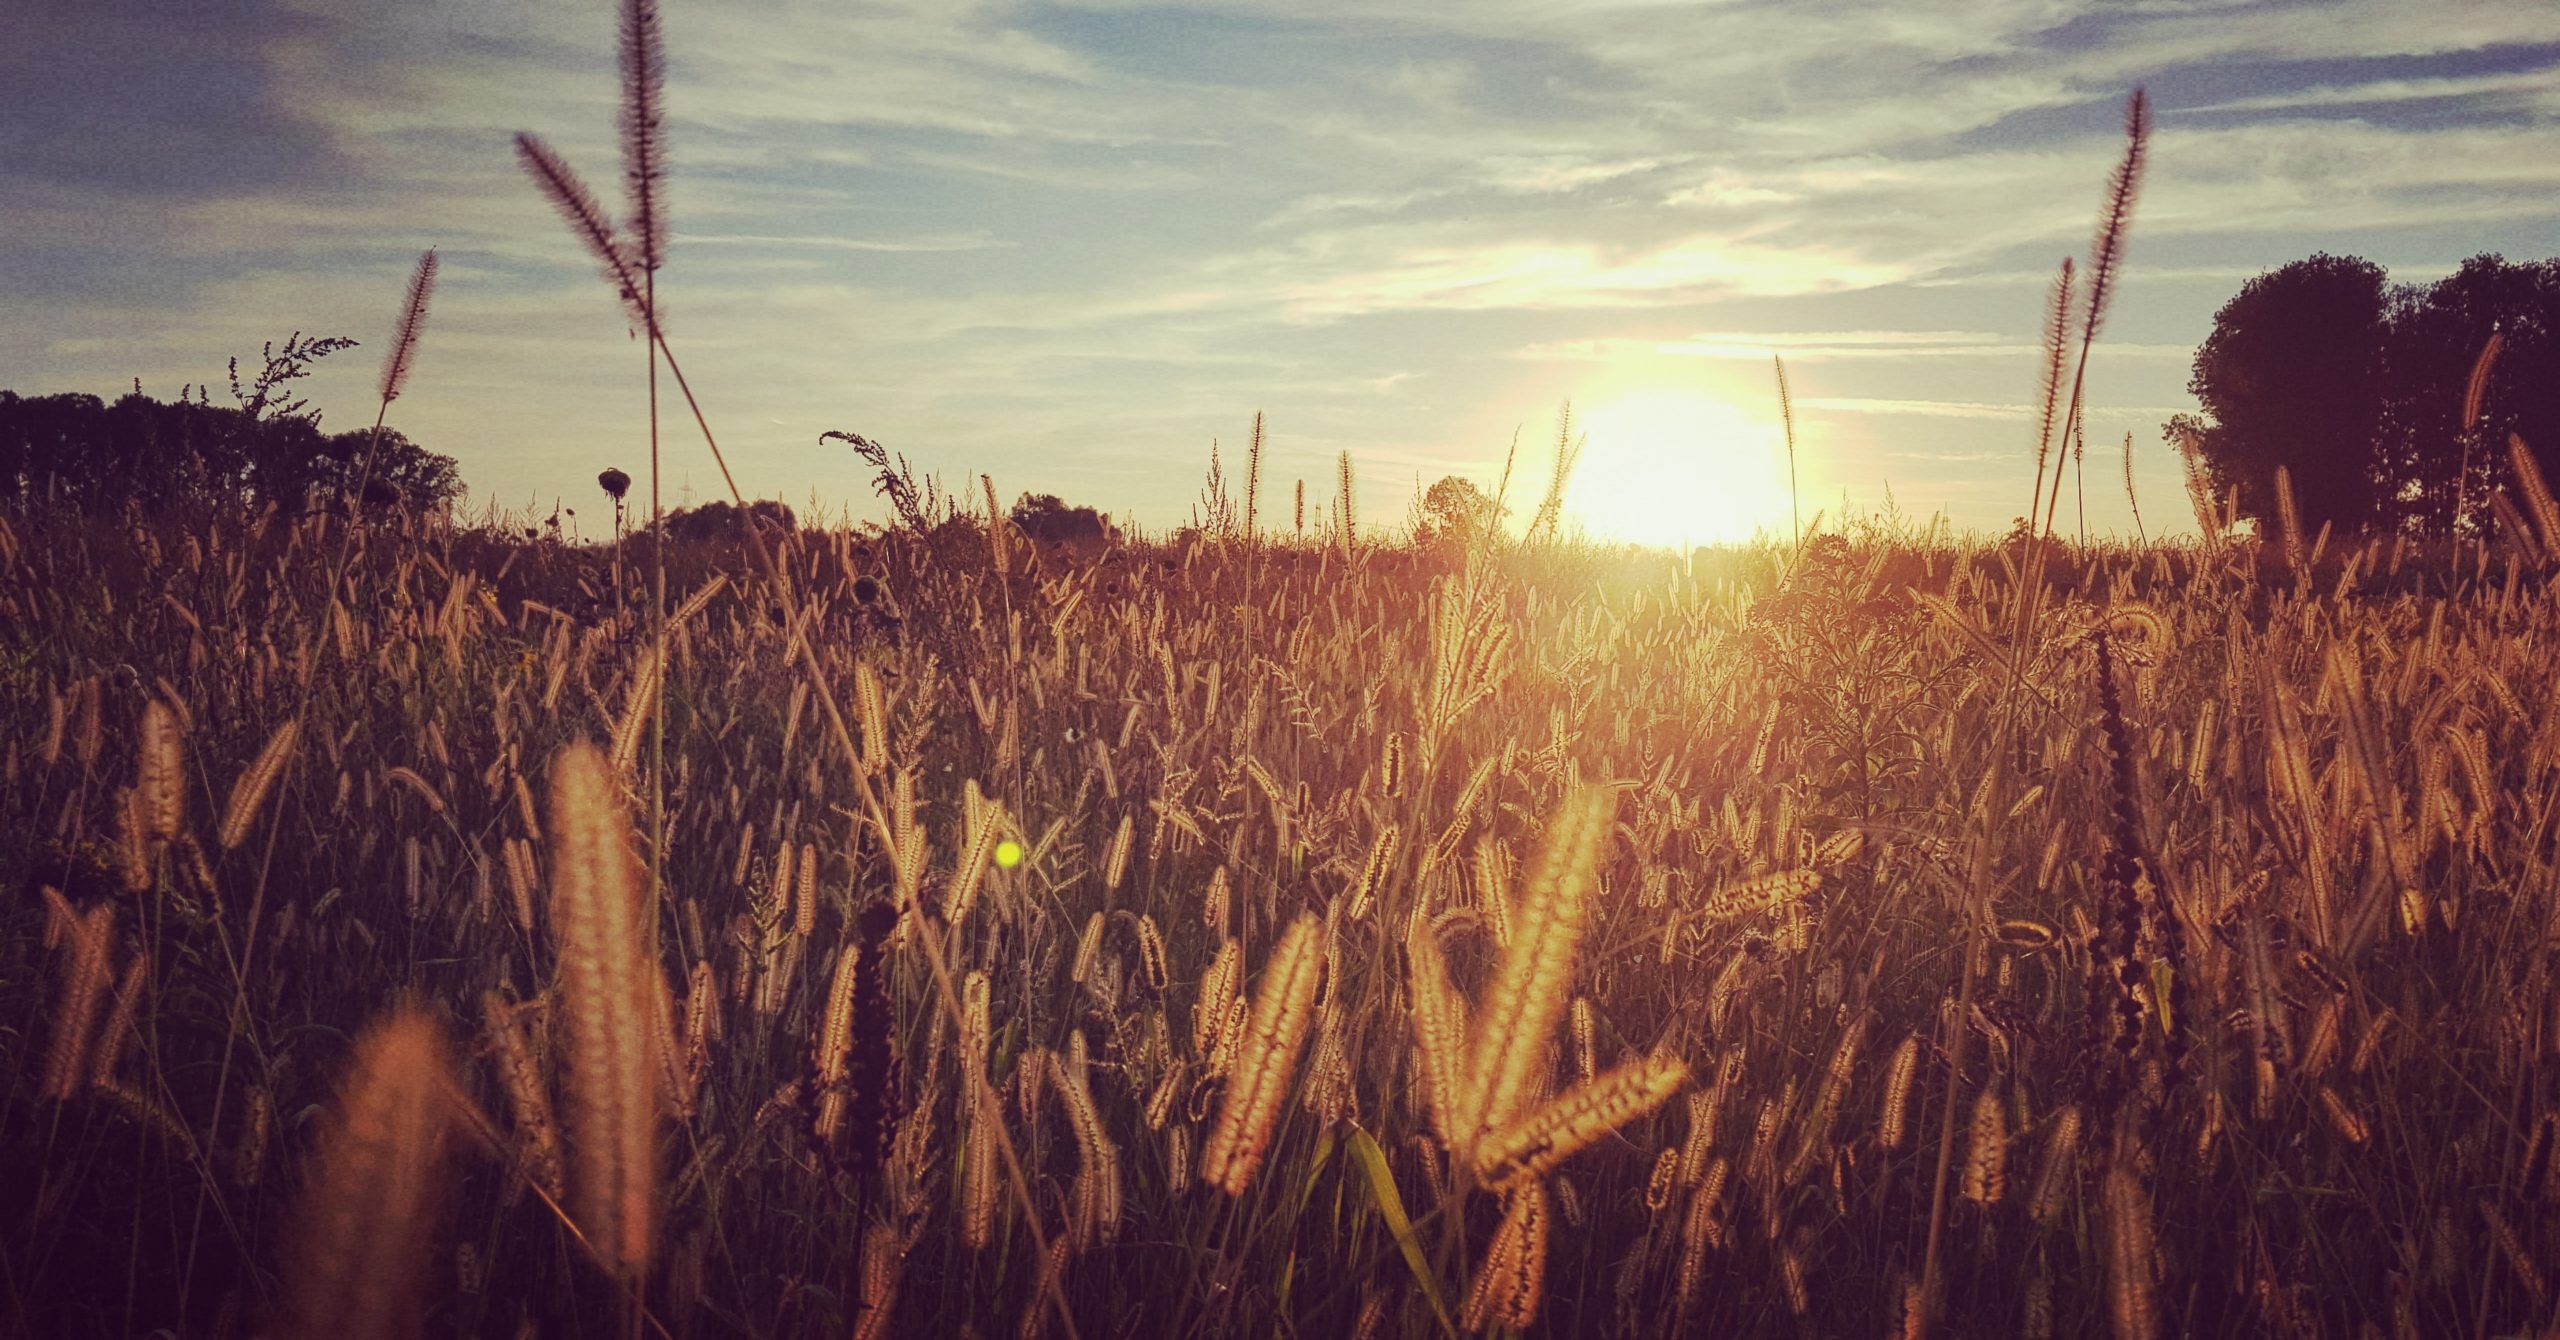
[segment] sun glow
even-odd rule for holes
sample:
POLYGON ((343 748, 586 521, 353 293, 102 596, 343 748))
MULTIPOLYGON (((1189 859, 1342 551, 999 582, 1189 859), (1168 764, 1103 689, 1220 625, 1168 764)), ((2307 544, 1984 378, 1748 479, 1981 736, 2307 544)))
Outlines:
POLYGON ((1615 395, 1575 409, 1575 431, 1587 441, 1569 483, 1564 512, 1596 539, 1676 548, 1750 540, 1756 532, 1782 537, 1790 531, 1789 466, 1782 427, 1696 391, 1651 390, 1615 395))

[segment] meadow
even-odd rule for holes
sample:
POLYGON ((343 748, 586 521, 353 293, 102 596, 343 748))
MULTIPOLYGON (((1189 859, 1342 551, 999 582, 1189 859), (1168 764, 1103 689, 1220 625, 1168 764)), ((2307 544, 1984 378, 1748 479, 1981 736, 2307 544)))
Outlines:
POLYGON ((796 621, 763 594, 735 548, 672 553, 668 659, 615 603, 608 553, 426 521, 366 528, 272 516, 101 528, 20 512, 0 528, 9 904, 0 949, 9 1328, 23 1334, 244 1334, 283 1318, 405 1333, 589 1334, 628 1312, 652 1333, 1424 1333, 1519 1324, 1550 1333, 1837 1333, 1899 1328, 1929 1272, 1953 1333, 2508 1334, 2547 1325, 2552 1117, 2539 1073, 2553 1028, 2553 607, 2536 554, 2381 543, 2288 564, 2251 543, 2057 557, 2025 641, 2006 639, 2026 551, 1873 534, 1661 560, 1560 545, 1456 555, 1336 543, 1143 549, 1067 564, 982 525, 783 539, 796 621), (650 830, 647 719, 663 704, 666 783, 655 897, 631 877, 650 830), (1499 1071, 1538 1128, 1508 1143, 1459 1121, 1499 1071), (581 928, 578 885, 629 896, 625 963, 581 928), (1248 1169, 1204 1161, 1240 1095, 1260 1091, 1248 1169), (840 734, 810 690, 808 662, 854 706, 840 734), (602 1236, 616 1203, 644 1226, 625 1248, 602 1236), (333 551, 352 534, 345 596, 326 600, 333 551), (926 931, 964 1002, 956 1018, 935 983, 926 931))
MULTIPOLYGON (((1556 525, 1572 441, 1526 531, 1364 532, 1347 455, 1330 517, 1266 521, 1256 452, 1235 508, 1213 460, 1208 525, 1180 541, 1047 546, 1006 518, 983 475, 964 506, 863 438, 896 523, 572 544, 535 526, 374 505, 0 506, 0 1039, 0 1329, 24 1335, 1210 1335, 1703 1334, 2492 1336, 2553 1329, 2554 1039, 2560 512, 2520 445, 2493 535, 2355 538, 2283 525, 2251 538, 2199 487, 2200 540, 2128 545, 2054 539, 2087 362, 2123 251, 2149 121, 2138 92, 2087 270, 2054 286, 2029 519, 2005 542, 1862 524, 1677 557, 1573 542, 1556 525)), ((649 340, 652 404, 694 403, 656 314, 663 65, 650 4, 625 6, 627 221, 617 224, 538 138, 517 150, 649 340)), ((380 384, 385 418, 410 372, 436 270, 419 266, 380 384)))

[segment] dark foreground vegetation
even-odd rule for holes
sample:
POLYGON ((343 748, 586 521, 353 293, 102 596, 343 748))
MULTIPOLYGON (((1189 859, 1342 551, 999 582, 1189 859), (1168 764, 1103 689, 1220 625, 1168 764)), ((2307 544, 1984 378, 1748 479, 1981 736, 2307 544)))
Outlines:
POLYGON ((2192 1334, 2506 1333, 2549 1322, 2552 969, 2555 617, 2537 532, 2433 555, 2381 542, 2286 561, 2281 545, 2067 552, 2019 641, 2022 551, 1854 537, 1670 561, 1548 546, 1494 552, 1204 543, 1070 560, 988 527, 776 536, 796 624, 735 540, 670 549, 667 661, 613 588, 613 553, 428 522, 218 514, 148 526, 21 509, 0 524, 1 807, 3 1092, 5 1314, 17 1333, 246 1335, 311 1306, 315 1222, 420 1248, 413 1323, 428 1334, 595 1333, 623 1313, 581 1199, 592 1168, 571 884, 582 817, 556 789, 577 741, 600 741, 626 846, 650 865, 634 1016, 657 1233, 632 1295, 672 1335, 1060 1331, 1059 1303, 1081 1333, 1423 1332, 1512 1319, 1562 1333, 1857 1333, 1897 1324, 1937 1237, 1941 1316, 1961 1332, 2081 1333, 2118 1323, 2192 1334), (1507 1017, 1526 1094, 1617 1096, 1520 1154, 1452 1127, 1481 1036, 1507 1017), (1255 1168, 1230 1195, 1202 1167, 1251 1064, 1278 1067, 1255 1168), (1284 1056, 1243 1020, 1305 917, 1316 954, 1284 1056), (424 1085, 424 1143, 335 1114, 380 1075, 424 1085), (346 1190, 346 1148, 440 1167, 414 1205, 346 1190), (834 747, 794 637, 854 710, 851 760, 834 747), (1559 823, 1597 802, 1607 825, 1555 857, 1559 823), (928 930, 959 980, 951 1016, 923 954, 928 930), (391 1011, 429 1031, 357 1041, 391 1011), (663 790, 644 721, 664 703, 663 790), (1522 944, 1562 957, 1515 979, 1522 944))

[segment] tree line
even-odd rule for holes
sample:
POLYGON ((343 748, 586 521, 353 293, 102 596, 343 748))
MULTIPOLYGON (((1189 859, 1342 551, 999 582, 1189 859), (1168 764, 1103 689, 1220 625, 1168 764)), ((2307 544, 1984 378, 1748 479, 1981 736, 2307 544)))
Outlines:
POLYGON ((267 345, 264 370, 244 386, 234 359, 229 382, 234 404, 214 404, 210 388, 182 388, 173 402, 144 395, 140 386, 111 402, 83 392, 31 396, 0 389, 0 496, 43 500, 88 511, 114 511, 135 503, 153 509, 190 504, 275 504, 292 508, 341 504, 361 492, 366 505, 446 506, 459 498, 463 485, 454 458, 428 451, 396 430, 382 430, 369 477, 364 470, 371 431, 326 432, 319 413, 290 391, 314 362, 355 342, 336 338, 307 340, 297 333, 280 349, 267 345))
POLYGON ((2190 387, 2204 413, 2173 417, 2164 435, 2189 453, 2191 487, 2219 504, 2236 494, 2237 514, 2271 535, 2278 524, 2277 467, 2284 467, 2303 531, 2486 534, 2498 494, 2510 487, 2509 439, 2521 439, 2545 478, 2560 478, 2560 259, 2511 264, 2496 254, 2479 254, 2433 284, 2391 284, 2382 266, 2360 258, 2321 253, 2260 275, 2223 306, 2194 361, 2190 387))

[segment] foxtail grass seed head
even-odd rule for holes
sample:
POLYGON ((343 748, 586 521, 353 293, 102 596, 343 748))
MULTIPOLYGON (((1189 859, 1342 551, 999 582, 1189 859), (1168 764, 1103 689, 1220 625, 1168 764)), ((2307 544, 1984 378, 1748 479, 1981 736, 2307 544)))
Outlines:
POLYGON ((625 708, 615 727, 610 743, 613 770, 618 774, 630 775, 636 767, 639 751, 660 690, 663 666, 660 656, 653 650, 643 656, 626 692, 625 708))
POLYGON ((385 362, 378 388, 380 400, 385 406, 399 397, 412 371, 438 269, 438 254, 430 248, 421 254, 411 276, 401 317, 395 329, 391 350, 385 362))
POLYGON ((1241 996, 1242 945, 1238 939, 1230 937, 1224 941, 1203 978, 1194 1011, 1192 1032, 1195 1057, 1205 1062, 1220 1048, 1233 1006, 1241 996))
POLYGON ((1510 947, 1504 952, 1473 1039, 1455 1127, 1465 1142, 1473 1139, 1467 1132, 1488 1132, 1508 1126, 1528 1100, 1533 1079, 1567 1005, 1572 962, 1596 880, 1599 856, 1617 805, 1616 793, 1604 787, 1585 787, 1567 796, 1550 824, 1545 845, 1523 891, 1510 947))
POLYGON ((2116 1340, 2154 1340, 2159 1330, 2158 1308, 2153 1273, 2154 1243, 2151 1199, 2132 1172, 2121 1166, 2110 1168, 2104 1180, 2103 1203, 2109 1314, 2116 1340))
POLYGON ((253 763, 236 779, 226 803, 218 833, 218 843, 224 850, 236 850, 245 842, 260 810, 294 753, 300 737, 300 719, 288 718, 270 736, 253 763))
POLYGON ((1116 893, 1124 880, 1130 859, 1134 835, 1134 816, 1124 811, 1108 848, 1105 865, 1104 884, 1106 892, 1116 893))
POLYGON ((61 984, 53 1013, 54 1029, 48 1052, 43 1093, 49 1098, 64 1102, 78 1095, 91 1079, 90 1057, 99 1016, 112 982, 115 906, 110 902, 99 903, 78 914, 56 889, 45 887, 50 933, 56 939, 61 965, 61 984))
POLYGON ((168 842, 177 837, 185 817, 185 773, 179 720, 164 701, 156 697, 147 704, 142 722, 139 775, 136 788, 147 835, 153 842, 168 842))
POLYGON ((1574 1061, 1580 1083, 1587 1085, 1595 1081, 1597 1064, 1594 1014, 1588 997, 1577 995, 1570 1005, 1570 1019, 1574 1061))
POLYGON ((889 757, 889 726, 884 687, 877 670, 869 661, 862 661, 856 668, 856 699, 861 731, 860 748, 863 767, 876 774, 886 769, 889 757))
POLYGON ((817 1140, 822 1147, 832 1145, 842 1133, 847 1068, 851 1052, 855 990, 860 978, 862 950, 859 944, 848 944, 840 952, 830 983, 820 1029, 813 1052, 814 1085, 821 1101, 816 1129, 817 1140))
POLYGON ((643 305, 643 288, 635 264, 594 195, 557 152, 537 136, 520 132, 514 137, 518 160, 543 195, 551 202, 578 241, 600 265, 607 282, 614 288, 636 326, 647 329, 650 318, 643 305))
POLYGON ((1094 987, 1097 983, 1103 934, 1106 923, 1105 913, 1097 912, 1090 914, 1079 937, 1069 979, 1078 986, 1094 987))
POLYGON ((551 768, 552 892, 550 910, 561 962, 561 1000, 568 1032, 570 1142, 575 1161, 574 1202, 579 1224, 608 1272, 628 1280, 644 1273, 654 1248, 657 1214, 657 1131, 652 986, 656 979, 644 917, 642 876, 614 771, 601 751, 582 742, 557 753, 551 768))
POLYGON ((2352 1145, 2361 1145, 2369 1139, 2370 1131, 2366 1122, 2340 1094, 2330 1086, 2323 1085, 2318 1088, 2318 1096, 2332 1127, 2341 1139, 2352 1145))
POLYGON ((1899 1149, 1907 1139, 1911 1089, 1917 1072, 1919 1041, 1918 1035, 1908 1035, 1894 1052, 1888 1064, 1880 1128, 1880 1143, 1888 1150, 1899 1149))
POLYGON ((105 1025, 99 1031, 90 1057, 91 1087, 105 1091, 117 1087, 117 1074, 126 1041, 133 1035, 140 1000, 147 983, 150 965, 147 953, 137 953, 129 963, 117 986, 105 1025))
POLYGON ((1726 1232, 1717 1207, 1731 1166, 1720 1156, 1705 1172, 1703 1178, 1689 1196, 1681 1232, 1681 1256, 1676 1276, 1676 1301, 1684 1309, 1697 1299, 1703 1280, 1708 1250, 1723 1246, 1726 1232))
POLYGON ((2137 87, 2128 98, 2124 119, 2126 150, 2109 182, 2107 201, 2091 251, 2087 303, 2084 311, 2083 341, 2094 341, 2102 329, 2104 317, 2121 269, 2134 205, 2145 166, 2152 120, 2146 91, 2137 87))
POLYGON ((2517 1232, 2494 1204, 2484 1200, 2480 1204, 2484 1222, 2501 1258, 2529 1295, 2537 1312, 2547 1307, 2549 1290, 2545 1275, 2517 1232))
POLYGON ((1002 1114, 1000 1105, 992 1103, 973 1104, 967 1124, 961 1173, 962 1191, 961 1225, 963 1243, 974 1251, 984 1251, 994 1240, 998 1208, 997 1145, 1002 1114))
POLYGON ((817 880, 818 850, 814 843, 804 843, 799 851, 794 908, 794 933, 804 941, 815 933, 819 894, 817 880))
POLYGON ((288 1302, 281 1333, 304 1340, 421 1334, 430 1237, 446 1181, 442 1170, 453 1086, 445 1042, 432 1016, 405 1008, 372 1027, 359 1041, 333 1116, 323 1129, 294 1220, 285 1281, 288 1302))
POLYGON ((1374 841, 1360 876, 1351 893, 1347 914, 1355 921, 1365 918, 1376 900, 1383 892, 1395 859, 1400 838, 1400 827, 1389 822, 1379 833, 1374 841))
POLYGON ((1325 961, 1322 925, 1313 915, 1302 915, 1287 928, 1264 968, 1217 1123, 1202 1156, 1201 1178, 1232 1196, 1241 1196, 1263 1159, 1294 1075, 1325 961))
MULTIPOLYGON (((1072 1234, 1080 1251, 1109 1245, 1117 1239, 1121 1218, 1122 1195, 1119 1148, 1108 1134, 1091 1091, 1089 1070, 1051 1055, 1056 1083, 1079 1149, 1080 1164, 1071 1199, 1072 1234)), ((1071 1035, 1071 1041, 1080 1052, 1083 1039, 1081 1032, 1071 1035)))
POLYGON ((619 115, 629 213, 627 243, 633 264, 643 272, 657 270, 664 262, 667 232, 664 186, 666 174, 664 91, 666 68, 663 38, 654 0, 625 0, 621 8, 619 58, 624 92, 619 115))
POLYGON ((516 1130, 518 1160, 524 1177, 556 1202, 565 1195, 562 1141, 553 1111, 548 1084, 519 1019, 519 1007, 511 1006, 494 990, 482 996, 483 1027, 516 1130))
POLYGON ((2005 1111, 1995 1090, 1987 1088, 1978 1094, 1973 1107, 1967 1161, 1963 1169, 1962 1193, 1966 1199, 1985 1206, 1995 1204, 2002 1198, 2006 1186, 2007 1132, 2005 1111))
POLYGON ((1866 837, 1859 829, 1844 829, 1829 836, 1815 850, 1811 862, 1815 867, 1826 870, 1838 868, 1856 860, 1865 851, 1866 837))
POLYGON ((1655 1056, 1621 1065, 1593 1082, 1570 1089, 1520 1121, 1483 1139, 1475 1151, 1475 1167, 1485 1184, 1498 1188, 1516 1185, 1523 1179, 1541 1179, 1566 1159, 1665 1103, 1689 1078, 1685 1064, 1673 1056, 1655 1056))
POLYGON ((1142 980, 1150 994, 1159 995, 1169 986, 1169 969, 1162 933, 1151 915, 1141 915, 1136 921, 1136 934, 1142 980))
POLYGON ((2083 1118, 2077 1105, 2064 1108, 2054 1119, 2048 1139, 2045 1158, 2031 1195, 2030 1211, 2032 1220, 2039 1225, 2050 1226, 2055 1222, 2074 1180, 2078 1148, 2082 1133, 2083 1118))
POLYGON ((969 912, 973 909, 990 868, 998 863, 998 851, 1006 822, 1002 807, 990 802, 983 802, 977 820, 945 898, 943 913, 947 924, 956 929, 965 923, 969 912))
POLYGON ((1515 1187, 1506 1195, 1504 1215, 1468 1294, 1463 1311, 1463 1326, 1472 1333, 1499 1326, 1522 1330, 1535 1322, 1541 1300, 1552 1217, 1550 1201, 1544 1184, 1531 1179, 1515 1187))

